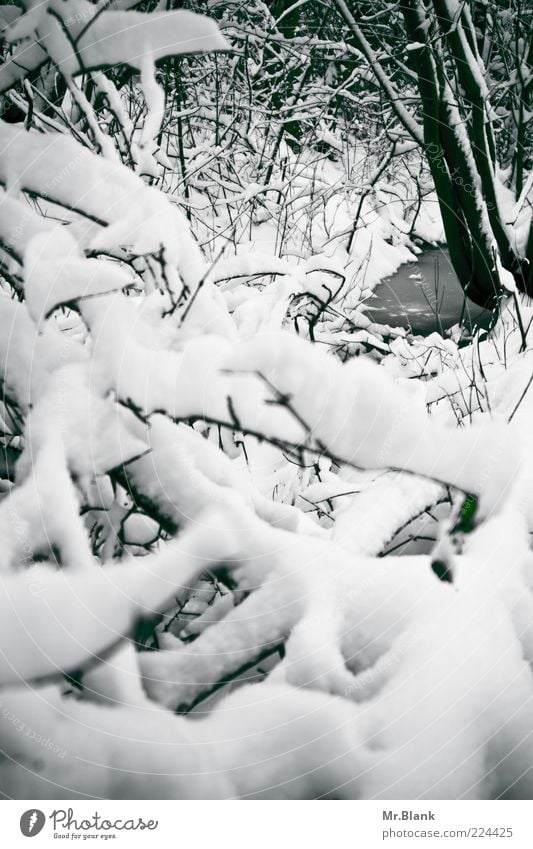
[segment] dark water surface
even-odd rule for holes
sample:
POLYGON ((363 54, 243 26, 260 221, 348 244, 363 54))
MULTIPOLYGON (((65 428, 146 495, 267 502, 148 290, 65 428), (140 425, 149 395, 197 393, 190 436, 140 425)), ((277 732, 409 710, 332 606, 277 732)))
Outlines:
POLYGON ((394 326, 409 328, 416 334, 427 335, 436 330, 440 332, 461 321, 469 328, 478 323, 486 326, 490 316, 489 312, 479 307, 465 297, 451 264, 448 252, 445 248, 428 250, 420 254, 417 261, 403 264, 396 273, 379 284, 368 304, 367 315, 374 320, 394 326))

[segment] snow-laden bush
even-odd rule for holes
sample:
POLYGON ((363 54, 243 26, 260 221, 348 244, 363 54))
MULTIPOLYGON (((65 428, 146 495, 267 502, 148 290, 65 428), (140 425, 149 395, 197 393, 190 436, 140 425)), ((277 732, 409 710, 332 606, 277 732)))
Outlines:
POLYGON ((0 123, 0 180, 2 184, 0 334, 2 451, 0 666, 0 787, 14 797, 469 797, 530 794, 533 583, 529 536, 532 529, 529 367, 526 345, 532 309, 508 307, 493 332, 466 348, 436 336, 423 340, 377 326, 337 296, 347 276, 341 257, 323 254, 297 263, 273 256, 225 255, 208 262, 177 203, 157 187, 166 160, 157 137, 166 106, 153 62, 185 52, 225 50, 226 43, 213 23, 184 11, 142 13, 74 0, 50 1, 5 14, 9 52, 0 75, 11 103, 27 106, 25 124, 0 123), (132 117, 107 69, 110 65, 133 68, 141 113, 132 117), (120 131, 107 131, 92 106, 96 92, 105 94, 120 131), (262 287, 248 285, 258 274, 271 281, 262 287), (242 684, 251 673, 260 683, 242 684))

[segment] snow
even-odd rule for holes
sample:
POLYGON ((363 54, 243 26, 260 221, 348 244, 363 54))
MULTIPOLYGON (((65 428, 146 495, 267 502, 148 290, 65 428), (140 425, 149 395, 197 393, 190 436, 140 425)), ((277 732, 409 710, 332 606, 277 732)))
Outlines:
POLYGON ((123 62, 140 71, 146 54, 151 54, 155 60, 169 56, 227 49, 228 45, 215 23, 207 18, 186 10, 156 11, 149 14, 122 9, 115 4, 113 9, 95 9, 94 5, 86 0, 70 0, 67 15, 63 4, 57 0, 48 0, 30 8, 23 14, 13 18, 3 35, 16 48, 0 69, 0 88, 3 92, 26 75, 27 71, 37 69, 50 58, 69 76, 123 62))
MULTIPOLYGON (((355 792, 361 797, 452 798, 478 798, 497 791, 509 777, 507 766, 499 773, 494 753, 490 756, 495 771, 488 770, 483 748, 485 739, 496 741, 494 751, 509 744, 513 732, 497 718, 517 710, 520 716, 513 741, 519 753, 513 767, 513 780, 520 778, 520 765, 531 755, 528 742, 522 738, 527 693, 532 691, 531 673, 516 645, 512 622, 488 576, 483 552, 469 553, 460 574, 467 576, 457 589, 439 583, 422 564, 423 558, 399 558, 392 569, 369 560, 360 562, 357 569, 347 567, 346 555, 312 541, 313 554, 304 555, 306 542, 300 537, 300 542, 278 542, 271 555, 276 565, 270 582, 263 588, 261 602, 253 595, 228 617, 224 635, 225 653, 219 656, 218 673, 221 677, 251 654, 250 644, 266 645, 276 639, 277 629, 290 630, 286 658, 271 675, 277 683, 286 678, 292 685, 331 692, 356 701, 351 713, 346 710, 346 723, 354 728, 350 752, 357 746, 360 755, 352 761, 352 779, 365 763, 365 779, 355 792), (343 636, 342 649, 348 665, 355 661, 358 675, 334 674, 328 615, 338 620, 333 639, 343 636), (305 631, 294 623, 297 616, 309 617, 310 628, 305 631), (327 586, 339 594, 329 610, 327 586), (502 695, 496 705, 489 697, 495 686, 502 695), (314 606, 311 588, 316 580, 318 610, 314 606), (328 561, 329 583, 324 582, 324 554, 328 561), (328 673, 324 680, 319 674, 323 662, 328 673), (240 642, 234 628, 241 619, 240 642), (465 652, 465 633, 473 635, 465 652), (394 721, 390 716, 390 703, 396 706, 394 721), (270 611, 270 616, 258 616, 259 610, 270 611), (470 579, 473 569, 480 580, 470 579), (429 659, 426 646, 434 647, 429 659), (281 584, 279 569, 286 575, 281 584), (295 569, 295 561, 305 565, 295 569), (337 581, 331 582, 331 569, 337 581)), ((215 636, 208 628, 190 648, 144 655, 143 664, 147 689, 171 706, 194 697, 193 681, 205 675, 215 636)), ((503 546, 486 540, 495 558, 503 546)), ((232 696, 221 704, 220 711, 233 709, 232 696)), ((523 777, 520 793, 527 793, 527 779, 523 777)), ((261 698, 261 685, 249 689, 261 698)), ((334 770, 340 785, 343 770, 334 770)))
POLYGON ((232 425, 236 419, 246 430, 263 433, 271 439, 289 443, 324 446, 334 457, 363 468, 401 468, 483 495, 484 509, 491 511, 511 485, 521 458, 505 429, 486 423, 461 432, 434 424, 423 408, 413 407, 411 395, 399 388, 383 368, 361 358, 343 366, 289 333, 259 332, 250 341, 231 347, 226 339, 213 336, 200 337, 185 343, 182 354, 157 350, 148 335, 149 329, 138 315, 131 301, 121 295, 87 302, 81 309, 95 337, 94 384, 95 392, 115 391, 119 398, 147 414, 164 410, 177 419, 199 416, 232 425), (497 476, 486 474, 486 456, 499 456, 506 451, 510 463, 497 476), (435 455, 434 444, 447 445, 446 455, 435 455), (332 407, 338 411, 334 420, 324 413, 332 407))
POLYGON ((63 364, 66 357, 83 360, 87 354, 76 344, 65 341, 60 332, 49 322, 39 334, 25 304, 12 300, 6 295, 0 295, 0 353, 2 357, 5 389, 23 409, 28 407, 31 399, 37 399, 46 388, 50 374, 63 364))
POLYGON ((352 552, 364 554, 376 554, 383 550, 386 544, 400 528, 428 507, 435 505, 443 494, 443 488, 437 484, 420 478, 403 474, 390 474, 380 478, 363 492, 355 495, 339 506, 334 513, 335 521, 332 538, 352 552))
MULTIPOLYGON (((19 252, 23 254, 30 240, 39 233, 49 233, 54 227, 53 223, 38 215, 28 202, 23 203, 7 194, 4 190, 0 190, 0 201, 3 215, 0 224, 0 240, 3 250, 10 252, 19 252)), ((19 253, 18 259, 22 258, 19 253)))
POLYGON ((30 315, 38 323, 47 317, 57 306, 83 298, 90 297, 115 290, 125 289, 133 284, 133 276, 116 264, 94 259, 87 259, 82 256, 76 242, 65 228, 57 228, 57 232, 36 235, 29 243, 25 252, 24 268, 26 301, 30 315))
POLYGON ((70 0, 68 15, 64 16, 63 4, 50 0, 32 7, 9 28, 7 35, 9 42, 15 43, 34 34, 38 37, 41 46, 63 72, 69 75, 125 62, 140 71, 144 55, 151 53, 154 60, 171 55, 225 49, 228 45, 214 22, 188 11, 155 12, 149 15, 133 11, 105 10, 96 15, 93 5, 85 0, 70 0), (76 43, 76 50, 73 49, 73 39, 76 43))
POLYGON ((518 291, 515 279, 511 272, 504 268, 501 261, 495 244, 493 248, 495 259, 496 268, 500 282, 505 291, 511 293, 518 294, 518 291))
POLYGON ((0 181, 13 193, 22 189, 45 200, 50 200, 68 210, 77 210, 85 217, 99 226, 95 234, 86 230, 87 249, 104 253, 125 245, 140 255, 162 251, 170 266, 177 266, 186 284, 195 285, 206 269, 206 265, 180 211, 154 188, 148 186, 137 176, 121 166, 97 157, 72 139, 56 133, 45 134, 26 132, 18 127, 2 123, 0 130, 0 144, 4 150, 0 168, 0 181), (48 171, 54 174, 52 179, 42 177, 48 171), (71 179, 75 171, 76 180, 71 179))
MULTIPOLYGON (((4 614, 0 630, 5 648, 0 664, 0 681, 5 684, 57 674, 60 670, 75 671, 87 654, 100 657, 104 651, 115 646, 129 630, 134 619, 141 613, 152 614, 163 609, 180 587, 184 593, 190 583, 210 562, 213 551, 231 553, 231 540, 215 519, 205 516, 204 521, 160 553, 102 569, 91 565, 82 571, 76 569, 55 571, 47 567, 34 566, 29 577, 5 576, 2 581, 4 604, 4 614), (210 532, 209 539, 204 535, 207 527, 210 532)), ((69 559, 73 560, 73 552, 69 552, 69 559)))

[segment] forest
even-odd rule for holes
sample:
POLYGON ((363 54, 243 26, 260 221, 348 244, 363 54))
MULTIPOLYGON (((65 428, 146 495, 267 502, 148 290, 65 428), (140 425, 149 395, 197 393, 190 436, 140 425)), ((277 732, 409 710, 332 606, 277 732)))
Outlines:
POLYGON ((11 799, 533 799, 533 368, 533 0, 16 0, 0 8, 0 795, 11 799))

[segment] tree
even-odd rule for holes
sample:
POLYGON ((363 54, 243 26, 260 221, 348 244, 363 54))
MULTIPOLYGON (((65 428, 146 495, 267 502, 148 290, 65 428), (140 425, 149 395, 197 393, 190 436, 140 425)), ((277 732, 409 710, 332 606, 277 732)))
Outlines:
POLYGON ((402 129, 419 144, 426 157, 437 192, 451 258, 458 277, 469 297, 480 305, 495 307, 503 291, 515 289, 533 295, 533 239, 531 225, 527 236, 522 232, 530 219, 529 186, 524 187, 524 166, 531 163, 531 143, 527 134, 531 119, 531 43, 529 37, 533 10, 519 2, 501 9, 477 3, 409 0, 381 7, 358 23, 350 7, 342 0, 336 4, 346 23, 354 44, 369 64, 402 129), (403 30, 403 49, 405 64, 391 57, 383 43, 391 42, 391 31, 401 23, 403 30), (414 109, 406 104, 413 101, 402 93, 396 81, 398 76, 411 81, 418 93, 414 109), (500 161, 508 167, 502 173, 500 161))

